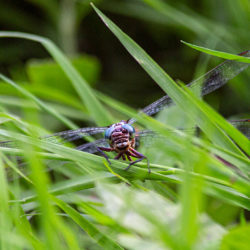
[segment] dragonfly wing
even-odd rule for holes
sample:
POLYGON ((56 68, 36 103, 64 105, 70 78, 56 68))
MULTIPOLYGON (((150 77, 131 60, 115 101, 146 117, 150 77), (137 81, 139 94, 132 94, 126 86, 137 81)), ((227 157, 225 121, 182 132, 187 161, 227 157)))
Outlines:
MULTIPOLYGON (((227 60, 222 63, 205 74, 197 79, 186 85, 191 88, 199 86, 202 88, 201 95, 206 95, 225 85, 228 81, 236 76, 241 72, 247 68, 250 64, 229 60, 227 60)), ((172 99, 167 95, 163 96, 163 97, 142 109, 141 112, 142 112, 150 116, 160 111, 166 107, 172 104, 172 99)), ((250 52, 249 50, 239 54, 239 55, 248 57, 250 56, 250 52)), ((130 124, 134 123, 137 119, 133 118, 129 120, 130 124)))
POLYGON ((16 146, 16 143, 13 141, 0 141, 0 147, 8 148, 12 148, 16 146))
MULTIPOLYGON (((210 93, 224 85, 230 80, 232 79, 248 67, 249 65, 248 63, 244 63, 230 60, 226 60, 226 61, 222 63, 202 76, 188 84, 188 88, 189 87, 193 88, 198 85, 201 86, 202 90, 201 92, 202 96, 210 93)), ((250 56, 250 50, 238 54, 245 57, 246 57, 250 56)))
MULTIPOLYGON (((155 141, 162 140, 166 140, 164 139, 168 138, 161 135, 157 132, 155 132, 151 130, 143 130, 136 133, 136 147, 137 147, 141 144, 142 144, 147 147, 151 146, 155 141)), ((174 130, 169 129, 169 132, 177 135, 181 135, 182 132, 186 133, 195 132, 196 130, 196 128, 191 128, 187 129, 172 129, 174 130)))
POLYGON ((102 138, 103 139, 96 140, 96 141, 83 144, 75 148, 78 150, 90 153, 96 153, 98 152, 97 148, 100 147, 109 147, 109 145, 106 139, 102 138))
POLYGON ((245 120, 240 120, 230 121, 230 123, 240 131, 249 139, 250 139, 250 119, 243 119, 245 120))
MULTIPOLYGON (((62 144, 63 143, 77 140, 82 138, 85 136, 93 135, 95 134, 104 132, 108 127, 88 127, 86 128, 82 128, 74 130, 70 130, 64 131, 50 135, 41 138, 41 139, 46 141, 58 144, 62 144)), ((6 147, 10 148, 17 147, 17 144, 19 143, 12 141, 3 141, 1 142, 0 143, 0 147, 6 147)))
POLYGON ((155 141, 160 139, 163 138, 159 133, 149 130, 143 130, 138 132, 137 132, 135 137, 136 139, 136 148, 137 148, 142 144, 144 145, 142 146, 150 147, 155 141))
POLYGON ((70 130, 64 131, 47 136, 41 138, 49 142, 57 143, 61 143, 68 142, 80 139, 84 137, 85 136, 93 135, 95 134, 104 132, 108 127, 89 127, 85 128, 82 128, 74 130, 70 130))
MULTIPOLYGON (((137 147, 140 143, 144 143, 142 144, 147 147, 151 145, 155 141, 163 138, 159 133, 149 130, 143 130, 136 133, 136 145, 137 147)), ((230 123, 240 131, 249 139, 250 139, 250 119, 242 119, 244 120, 239 120, 229 121, 230 123)), ((169 132, 179 134, 182 132, 186 133, 195 132, 196 130, 196 128, 191 128, 187 129, 181 129, 169 130, 169 132)))

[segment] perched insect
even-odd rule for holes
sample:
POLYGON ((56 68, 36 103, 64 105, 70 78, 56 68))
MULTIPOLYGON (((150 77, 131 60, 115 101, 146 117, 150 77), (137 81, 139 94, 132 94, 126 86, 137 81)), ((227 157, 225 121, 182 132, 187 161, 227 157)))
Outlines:
MULTIPOLYGON (((104 151, 109 152, 114 151, 118 153, 118 155, 114 158, 117 159, 121 159, 126 160, 126 157, 131 162, 126 169, 127 171, 130 167, 130 166, 144 159, 148 159, 144 155, 135 150, 136 141, 135 140, 135 131, 134 127, 127 122, 122 120, 119 123, 113 124, 105 131, 105 137, 109 142, 110 147, 98 147, 98 149, 102 152, 104 151), (138 160, 134 161, 133 162, 131 157, 139 158, 138 160)), ((150 173, 149 163, 148 161, 148 169, 150 173)), ((106 159, 108 159, 106 155, 104 154, 106 159)))
MULTIPOLYGON (((107 155, 103 152, 117 152, 115 159, 121 159, 126 160, 126 157, 130 162, 126 170, 130 168, 130 166, 146 158, 149 171, 150 173, 149 163, 147 157, 137 151, 135 148, 137 140, 142 137, 152 136, 154 133, 148 130, 136 131, 135 130, 132 125, 137 119, 132 118, 127 121, 123 120, 119 122, 106 127, 92 127, 82 128, 75 130, 70 130, 57 133, 43 138, 49 141, 57 143, 61 140, 64 142, 78 140, 85 136, 92 135, 104 132, 105 134, 104 138, 88 143, 83 144, 75 148, 84 152, 95 153, 100 152, 109 162, 107 155), (133 161, 132 157, 137 158, 137 160, 133 161)), ((247 68, 250 64, 227 60, 197 79, 187 85, 188 87, 192 88, 198 85, 201 87, 201 94, 202 96, 210 93, 224 85, 231 79, 238 75, 239 73, 247 68)), ((148 115, 152 115, 172 104, 171 98, 167 94, 140 111, 148 115)), ((249 118, 244 120, 234 121, 231 122, 234 126, 239 128, 249 139, 250 135, 250 122, 249 118)), ((250 51, 246 51, 238 54, 242 56, 250 56, 250 51)), ((0 142, 0 146, 8 146, 9 142, 0 142)))

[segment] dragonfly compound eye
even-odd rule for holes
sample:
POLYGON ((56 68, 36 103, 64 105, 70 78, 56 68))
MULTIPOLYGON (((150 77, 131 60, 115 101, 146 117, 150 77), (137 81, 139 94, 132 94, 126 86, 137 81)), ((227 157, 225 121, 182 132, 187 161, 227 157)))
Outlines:
POLYGON ((122 128, 126 129, 129 133, 132 139, 134 137, 135 131, 134 127, 128 124, 124 124, 123 123, 122 128))
POLYGON ((111 140, 109 139, 111 139, 111 135, 114 129, 114 127, 111 127, 105 130, 105 139, 111 140))

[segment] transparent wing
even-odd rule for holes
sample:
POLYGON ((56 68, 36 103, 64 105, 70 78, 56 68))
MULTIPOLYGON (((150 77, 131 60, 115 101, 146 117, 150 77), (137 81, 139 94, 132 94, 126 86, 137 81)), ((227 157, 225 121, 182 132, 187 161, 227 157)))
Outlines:
POLYGON ((12 148, 16 146, 16 143, 12 141, 1 141, 0 143, 0 147, 12 148))
MULTIPOLYGON (((159 140, 163 140, 167 137, 164 137, 158 133, 151 130, 143 130, 136 133, 136 147, 137 147, 142 144, 146 147, 150 147, 153 143, 159 140)), ((187 133, 190 132, 195 132, 196 130, 196 128, 192 128, 188 129, 183 129, 169 130, 169 132, 177 134, 182 131, 183 132, 187 133)))
MULTIPOLYGON (((82 138, 85 136, 93 135, 95 134, 104 132, 108 127, 89 127, 85 128, 82 128, 74 130, 69 130, 60 132, 50 135, 40 138, 49 142, 56 143, 62 143, 74 141, 82 138)), ((13 141, 3 141, 1 142, 0 143, 0 147, 16 147, 17 145, 17 143, 13 141)))
MULTIPOLYGON (((93 142, 83 144, 75 148, 78 150, 85 151, 83 152, 91 153, 93 154, 98 152, 97 147, 109 147, 109 145, 106 139, 102 138, 93 142)), ((16 159, 19 161, 18 168, 19 170, 26 173, 27 175, 26 162, 23 162, 23 158, 18 156, 17 157, 16 159)), ((59 164, 57 160, 47 160, 47 162, 48 166, 53 165, 52 169, 48 169, 49 171, 53 169, 55 167, 55 163, 58 164, 65 165, 63 164, 70 162, 65 160, 60 162, 59 164)), ((9 180, 13 180, 12 172, 13 170, 9 168, 7 168, 7 175, 9 180)), ((0 142, 0 146, 1 148, 2 144, 7 144, 4 146, 8 147, 10 147, 6 145, 10 143, 10 142, 4 142, 0 142)), ((12 145, 11 143, 11 147, 13 145, 13 141, 11 141, 12 145)))
POLYGON ((249 139, 250 139, 250 119, 243 119, 245 120, 240 120, 230 121, 230 123, 240 131, 249 139))
POLYGON ((64 131, 47 136, 46 136, 41 139, 51 142, 56 142, 54 143, 63 142, 68 142, 80 139, 85 136, 93 135, 95 134, 104 132, 108 127, 88 127, 86 128, 82 128, 75 130, 70 130, 64 131))
MULTIPOLYGON (((250 64, 230 60, 226 60, 226 61, 222 63, 205 74, 197 79, 186 85, 191 88, 198 87, 202 88, 201 93, 202 96, 206 95, 212 92, 221 87, 225 84, 231 79, 238 75, 241 72, 247 68, 250 64)), ((142 109, 141 112, 142 112, 150 116, 158 112, 168 106, 172 104, 172 99, 167 95, 163 96, 163 97, 142 109)), ((245 57, 250 56, 250 50, 238 54, 245 57)), ((133 118, 128 122, 131 124, 137 120, 133 118)))
POLYGON ((83 144, 75 148, 78 150, 90 153, 96 153, 98 152, 97 148, 100 147, 110 147, 106 139, 102 138, 103 139, 96 140, 96 141, 83 144))
MULTIPOLYGON (((137 146, 141 143, 143 143, 143 145, 147 147, 151 145, 155 140, 158 140, 162 138, 162 136, 156 132, 149 130, 143 130, 136 133, 136 137, 137 141, 136 140, 137 146)), ((229 122, 240 131, 249 139, 250 139, 250 119, 246 119, 242 120, 238 120, 230 121, 229 122)), ((170 130, 170 132, 174 133, 178 133, 178 131, 183 132, 192 132, 196 131, 196 128, 191 128, 189 129, 182 129, 170 130)))

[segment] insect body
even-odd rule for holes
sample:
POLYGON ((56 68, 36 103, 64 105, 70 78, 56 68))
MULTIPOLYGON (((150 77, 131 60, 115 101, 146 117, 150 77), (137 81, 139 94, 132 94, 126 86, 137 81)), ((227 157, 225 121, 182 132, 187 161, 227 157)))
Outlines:
MULTIPOLYGON (((128 159, 131 163, 129 165, 126 169, 127 170, 129 169, 131 165, 133 165, 138 162, 143 160, 144 159, 148 159, 144 155, 135 150, 136 140, 136 135, 134 127, 127 122, 122 120, 119 123, 113 124, 106 129, 105 133, 105 137, 109 142, 110 148, 106 147, 98 147, 98 148, 104 157, 108 160, 107 156, 103 151, 109 152, 114 151, 118 153, 115 159, 119 159, 121 158, 124 160, 128 159), (134 157, 139 159, 134 161, 133 161, 131 157, 134 157)), ((148 169, 150 173, 149 163, 148 164, 148 169)))

